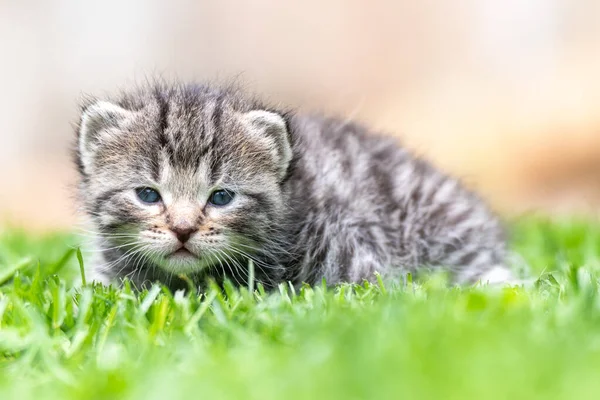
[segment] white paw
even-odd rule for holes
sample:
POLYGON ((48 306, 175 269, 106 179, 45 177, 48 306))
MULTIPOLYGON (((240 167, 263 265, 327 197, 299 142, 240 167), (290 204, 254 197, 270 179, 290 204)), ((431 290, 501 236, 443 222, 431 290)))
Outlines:
POLYGON ((490 270, 480 276, 478 280, 482 283, 487 284, 510 283, 515 280, 513 275, 509 269, 503 266, 495 266, 490 270))

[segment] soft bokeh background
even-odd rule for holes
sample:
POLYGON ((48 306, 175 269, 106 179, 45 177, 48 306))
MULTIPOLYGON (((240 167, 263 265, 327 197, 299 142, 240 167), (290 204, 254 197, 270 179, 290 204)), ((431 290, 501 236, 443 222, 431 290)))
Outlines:
POLYGON ((393 0, 213 1, 116 1, 86 2, 74 0, 22 1, 0 0, 0 220, 39 229, 71 226, 76 219, 71 187, 74 178, 68 150, 79 97, 84 93, 103 94, 153 75, 190 80, 238 78, 268 99, 311 110, 323 110, 362 121, 398 137, 410 147, 480 190, 498 209, 510 215, 537 208, 550 213, 596 213, 600 208, 600 4, 595 0, 468 0, 456 2, 393 0))

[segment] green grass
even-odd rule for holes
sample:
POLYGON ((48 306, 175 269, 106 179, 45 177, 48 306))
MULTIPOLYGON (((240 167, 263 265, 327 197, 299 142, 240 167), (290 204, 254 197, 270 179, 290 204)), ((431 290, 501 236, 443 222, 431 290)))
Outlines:
POLYGON ((80 278, 74 238, 68 235, 34 237, 11 229, 0 234, 0 399, 194 399, 399 398, 464 399, 566 398, 571 399, 597 398, 600 393, 600 224, 575 220, 556 221, 528 218, 514 224, 514 266, 539 279, 534 288, 448 288, 436 277, 400 288, 391 284, 305 288, 296 292, 284 285, 275 293, 228 288, 226 296, 211 287, 203 294, 173 294, 158 286, 137 295, 127 287, 121 289, 72 285, 80 278))

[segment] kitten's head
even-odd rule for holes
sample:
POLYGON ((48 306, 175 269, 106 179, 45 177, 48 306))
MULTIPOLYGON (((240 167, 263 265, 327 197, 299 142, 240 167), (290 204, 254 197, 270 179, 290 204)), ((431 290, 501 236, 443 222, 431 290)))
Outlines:
POLYGON ((254 101, 246 99, 238 92, 194 85, 165 87, 153 87, 126 94, 115 100, 97 100, 84 107, 78 128, 76 157, 80 173, 80 197, 106 247, 116 249, 125 262, 141 264, 150 262, 172 273, 196 272, 215 264, 252 253, 270 239, 270 234, 284 210, 281 185, 285 178, 292 155, 285 119, 281 114, 266 110, 254 101))

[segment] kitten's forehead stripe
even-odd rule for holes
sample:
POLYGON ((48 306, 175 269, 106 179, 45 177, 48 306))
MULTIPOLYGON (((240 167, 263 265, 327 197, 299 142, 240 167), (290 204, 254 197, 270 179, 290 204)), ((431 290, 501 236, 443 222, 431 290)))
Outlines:
POLYGON ((168 135, 170 143, 176 143, 173 147, 170 157, 171 164, 176 167, 180 167, 184 169, 196 169, 204 157, 212 150, 217 139, 216 132, 217 128, 213 129, 207 121, 210 120, 210 114, 213 108, 213 101, 211 96, 205 97, 198 97, 199 89, 196 87, 190 87, 178 96, 174 95, 171 99, 173 111, 173 118, 178 120, 176 126, 172 123, 168 135))
POLYGON ((217 150, 217 132, 222 129, 222 117, 225 105, 225 93, 220 93, 215 100, 215 104, 210 120, 212 123, 212 136, 210 139, 211 159, 210 178, 212 182, 215 182, 219 177, 221 173, 220 171, 221 167, 221 157, 217 150))
MULTIPOLYGON (((215 135, 209 121, 211 120, 207 117, 207 113, 211 112, 211 110, 214 106, 211 102, 207 102, 203 111, 202 112, 202 117, 203 117, 201 122, 202 126, 202 131, 204 136, 215 135)), ((197 156, 195 162, 195 169, 198 170, 203 159, 205 159, 209 151, 210 147, 203 143, 202 138, 196 138, 196 142, 198 143, 198 151, 197 156)))
POLYGON ((158 103, 159 109, 159 138, 160 142, 164 145, 166 141, 165 133, 168 127, 168 119, 170 107, 169 104, 168 99, 166 99, 164 93, 157 89, 156 92, 156 99, 158 103))
POLYGON ((152 163, 154 180, 158 182, 160 179, 160 170, 161 166, 160 157, 163 154, 162 149, 166 148, 168 144, 168 139, 165 131, 168 129, 169 104, 163 93, 158 88, 155 92, 156 99, 158 104, 159 112, 158 132, 157 132, 159 148, 160 153, 154 158, 152 163))

